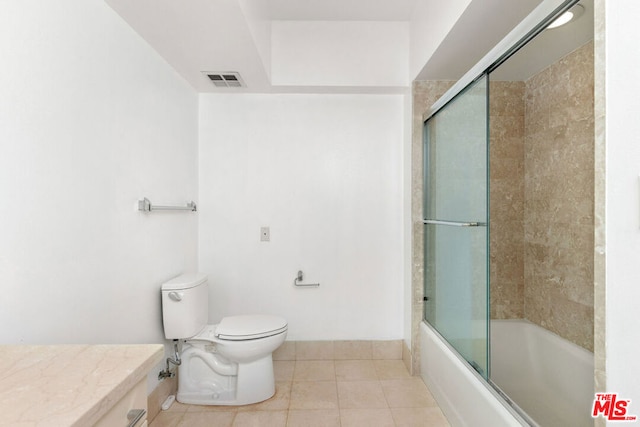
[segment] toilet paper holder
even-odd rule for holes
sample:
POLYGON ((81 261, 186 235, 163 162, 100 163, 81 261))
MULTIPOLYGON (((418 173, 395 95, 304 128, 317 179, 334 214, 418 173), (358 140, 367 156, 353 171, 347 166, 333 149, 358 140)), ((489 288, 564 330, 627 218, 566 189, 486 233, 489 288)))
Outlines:
POLYGON ((297 272, 297 276, 294 280, 294 286, 299 287, 319 287, 321 283, 312 283, 304 284, 306 283, 301 283, 304 277, 302 272, 304 271, 300 270, 297 272))

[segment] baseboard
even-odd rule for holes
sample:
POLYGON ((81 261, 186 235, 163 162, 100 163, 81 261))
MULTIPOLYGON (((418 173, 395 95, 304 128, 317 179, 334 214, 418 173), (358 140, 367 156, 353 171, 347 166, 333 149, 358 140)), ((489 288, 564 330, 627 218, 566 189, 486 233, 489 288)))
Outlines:
POLYGON ((350 341, 287 341, 273 353, 273 360, 368 360, 399 360, 403 359, 403 340, 354 340, 350 341))
POLYGON ((177 377, 173 377, 171 378, 167 378, 162 381, 158 385, 148 397, 147 406, 148 413, 147 419, 151 425, 151 423, 161 410, 161 405, 169 395, 175 395, 177 392, 177 377))
POLYGON ((407 345, 407 344, 403 339, 402 344, 402 359, 404 364, 408 371, 411 375, 416 375, 415 371, 413 367, 412 359, 412 355, 411 351, 407 345))

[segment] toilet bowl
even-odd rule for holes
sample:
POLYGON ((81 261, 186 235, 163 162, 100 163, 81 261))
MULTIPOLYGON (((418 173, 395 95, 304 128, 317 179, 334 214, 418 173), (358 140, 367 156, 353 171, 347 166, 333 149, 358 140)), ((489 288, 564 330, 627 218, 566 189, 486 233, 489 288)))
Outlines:
POLYGON ((198 273, 181 275, 162 285, 162 304, 164 332, 167 339, 182 341, 181 363, 178 369, 179 373, 177 399, 180 403, 210 405, 241 405, 255 403, 268 399, 275 394, 272 354, 285 340, 288 324, 282 317, 266 315, 246 315, 225 317, 218 324, 208 325, 208 283, 206 275, 198 273))

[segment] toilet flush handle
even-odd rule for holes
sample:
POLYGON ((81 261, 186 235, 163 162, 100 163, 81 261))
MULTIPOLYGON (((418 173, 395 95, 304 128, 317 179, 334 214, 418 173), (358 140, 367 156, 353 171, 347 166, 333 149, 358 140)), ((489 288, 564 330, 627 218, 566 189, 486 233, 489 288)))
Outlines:
POLYGON ((178 302, 182 300, 183 294, 184 293, 172 291, 174 292, 169 292, 168 296, 171 299, 178 302))

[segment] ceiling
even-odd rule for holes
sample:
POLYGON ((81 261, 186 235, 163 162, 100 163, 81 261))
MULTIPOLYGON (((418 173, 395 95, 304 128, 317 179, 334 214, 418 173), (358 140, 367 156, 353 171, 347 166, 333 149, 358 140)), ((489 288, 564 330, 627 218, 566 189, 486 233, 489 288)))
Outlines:
POLYGON ((409 21, 417 0, 263 0, 269 3, 269 15, 272 20, 292 20, 299 21, 312 20, 331 21, 409 21))
POLYGON ((530 13, 540 4, 543 0, 480 0, 482 1, 471 2, 449 33, 447 37, 436 50, 418 76, 418 80, 458 80, 530 13))
POLYGON ((111 7, 199 92, 218 92, 222 91, 247 92, 374 91, 383 92, 405 90, 409 86, 408 69, 408 42, 397 48, 406 51, 406 64, 396 64, 398 55, 391 55, 394 46, 384 42, 389 39, 398 45, 403 37, 408 39, 409 22, 416 0, 137 0, 104 0, 111 7), (343 52, 317 64, 309 64, 309 68, 327 69, 327 64, 334 64, 331 72, 335 81, 319 79, 303 67, 307 75, 299 78, 272 76, 273 72, 283 69, 288 73, 299 68, 292 64, 273 63, 274 61, 291 60, 287 55, 271 58, 275 54, 300 49, 300 46, 281 46, 286 37, 277 35, 292 33, 292 23, 301 24, 298 38, 312 38, 313 48, 327 52, 345 50, 348 46, 353 52, 343 52), (367 71, 384 75, 395 71, 406 74, 401 83, 396 77, 390 84, 374 83, 353 84, 357 76, 342 80, 338 78, 354 72, 357 62, 370 62, 372 56, 375 60, 367 71), (203 73, 207 71, 220 72, 239 72, 247 87, 239 89, 220 89, 215 87, 203 73), (357 35, 361 31, 376 40, 367 46, 365 41, 349 36, 350 32, 357 35), (333 40, 334 28, 344 28, 342 39, 333 40), (382 45, 383 54, 377 56, 375 43, 382 45), (337 61, 343 59, 351 63, 343 64, 342 71, 337 61), (406 23, 405 28, 397 27, 396 23, 406 23), (304 84, 307 76, 313 79, 304 84), (330 41, 338 44, 331 48, 330 41), (271 45, 279 40, 279 46, 271 45))
POLYGON ((182 76, 199 92, 341 92, 391 93, 406 92, 413 78, 457 80, 543 0, 455 0, 459 4, 467 5, 418 75, 410 77, 409 62, 412 19, 418 3, 424 10, 425 2, 432 2, 442 8, 441 0, 135 0, 104 0, 182 76), (216 88, 204 73, 208 72, 239 72, 246 85, 243 89, 216 88), (328 63, 333 68, 325 72, 328 63), (343 39, 334 35, 341 32, 343 39), (318 49, 317 60, 314 49, 318 49))

